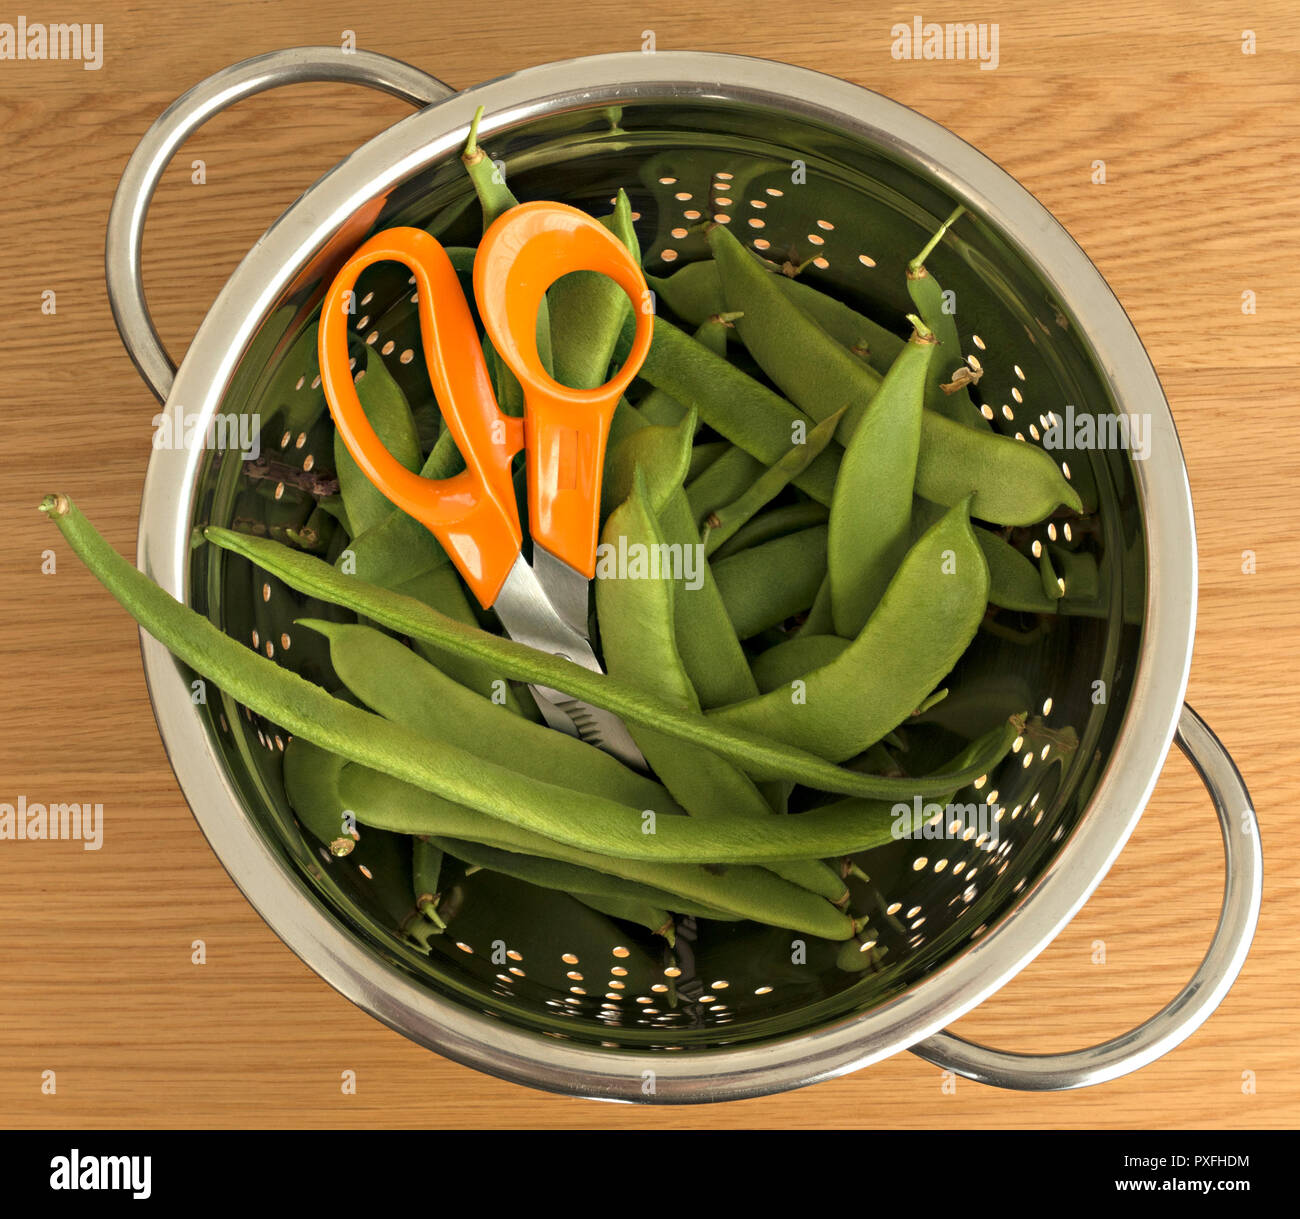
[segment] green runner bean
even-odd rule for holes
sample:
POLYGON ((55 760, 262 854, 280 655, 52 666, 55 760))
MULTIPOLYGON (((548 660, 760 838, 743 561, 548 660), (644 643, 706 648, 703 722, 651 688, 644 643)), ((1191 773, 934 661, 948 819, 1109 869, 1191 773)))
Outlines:
MULTIPOLYGON (((1056 593, 1055 597, 1048 595, 1048 590, 1034 564, 999 534, 976 525, 974 532, 989 568, 989 604, 1007 609, 1032 612, 1054 613, 1059 592, 1053 577, 1050 587, 1056 593)), ((918 497, 913 502, 912 532, 917 538, 943 516, 945 508, 918 497)))
POLYGON ((915 308, 925 323, 937 337, 939 352, 928 373, 925 386, 925 407, 973 429, 987 431, 990 425, 972 401, 963 381, 972 374, 970 367, 962 362, 960 341, 956 326, 954 310, 949 308, 941 287, 925 266, 925 261, 951 226, 967 210, 960 205, 944 222, 917 256, 909 262, 907 270, 907 287, 915 308))
POLYGON ((816 526, 759 545, 712 564, 714 577, 737 635, 745 640, 812 606, 826 569, 828 528, 816 526))
POLYGON ((707 554, 713 554, 758 512, 787 487, 793 477, 802 472, 821 452, 832 439, 839 416, 835 414, 816 426, 779 461, 761 475, 736 500, 709 512, 703 537, 707 554))
MULTIPOLYGON (((550 858, 557 857, 664 889, 690 900, 771 922, 762 912, 753 913, 746 894, 758 890, 796 904, 804 914, 842 927, 841 916, 830 902, 769 872, 770 864, 810 858, 830 859, 893 842, 896 800, 843 799, 798 814, 761 816, 673 817, 657 819, 650 834, 640 813, 592 799, 576 814, 559 820, 546 832, 460 805, 425 788, 363 766, 347 766, 343 771, 339 790, 360 824, 403 834, 457 837, 550 858), (720 872, 694 866, 706 863, 730 865, 720 872)), ((1025 726, 1018 716, 967 746, 956 760, 977 759, 961 769, 979 779, 1005 758, 1025 726)), ((947 799, 962 786, 948 783, 935 794, 947 799)))
MULTIPOLYGON (((635 434, 608 462, 603 498, 611 511, 628 497, 637 469, 645 475, 662 542, 670 548, 663 554, 682 560, 667 573, 675 587, 673 631, 680 661, 705 708, 749 698, 758 692, 708 564, 702 559, 700 538, 681 484, 691 456, 691 443, 696 425, 693 411, 676 427, 648 427, 635 434)), ((610 545, 621 552, 622 542, 616 539, 610 545)))
MULTIPOLYGON (((803 280, 764 268, 779 289, 814 322, 844 347, 882 372, 888 368, 902 348, 904 339, 835 298, 803 280)), ((716 261, 709 259, 687 265, 666 278, 647 276, 648 283, 676 315, 689 325, 696 325, 706 317, 725 309, 722 285, 716 261)))
POLYGON ((730 540, 718 547, 713 556, 718 561, 763 542, 827 522, 829 513, 824 506, 813 501, 802 501, 769 509, 759 514, 739 528, 730 540))
MULTIPOLYGON (((484 233, 498 217, 519 203, 506 182, 504 170, 477 142, 478 130, 485 108, 480 105, 476 110, 470 125, 466 146, 462 153, 461 158, 479 201, 483 215, 482 226, 484 233)), ((544 298, 539 308, 537 323, 537 341, 539 357, 545 369, 550 372, 553 367, 551 332, 547 302, 544 298)), ((502 365, 498 370, 502 378, 513 378, 513 373, 502 365)))
MULTIPOLYGON (((733 917, 730 913, 698 903, 683 901, 678 895, 668 890, 618 877, 601 870, 543 856, 536 856, 506 850, 465 839, 434 837, 434 841, 447 853, 469 864, 510 875, 545 888, 553 888, 579 895, 625 900, 676 912, 703 917, 733 917)), ((662 921, 650 930, 663 925, 662 921)))
MULTIPOLYGON (((702 703, 677 647, 676 606, 698 592, 683 591, 676 582, 648 572, 645 578, 597 580, 596 601, 606 668, 612 676, 630 681, 684 710, 699 713, 702 703)), ((753 780, 732 763, 703 747, 684 744, 643 726, 631 727, 634 739, 669 791, 693 816, 711 818, 724 812, 746 816, 771 816, 771 808, 753 780)), ((638 470, 632 495, 611 514, 602 538, 604 544, 662 554, 663 541, 654 517, 655 501, 643 472, 638 470)), ((782 876, 836 901, 843 896, 844 886, 837 874, 820 862, 813 861, 787 866, 782 876)), ((757 687, 741 654, 747 688, 757 695, 757 687)))
POLYGON ((700 443, 696 444, 693 449, 689 468, 686 477, 688 483, 697 477, 724 453, 732 448, 729 442, 722 440, 700 443))
POLYGON ((920 442, 925 384, 936 345, 933 335, 921 320, 915 319, 916 331, 885 377, 845 449, 830 511, 827 565, 835 633, 846 638, 855 638, 867 621, 908 549, 913 493, 920 442))
POLYGON ((828 572, 823 578, 808 614, 798 629, 798 635, 809 635, 830 634, 834 632, 834 624, 832 608, 831 582, 828 572))
MULTIPOLYGON (((622 764, 616 758, 593 745, 514 715, 488 697, 463 686, 435 666, 420 659, 396 639, 372 627, 304 619, 298 624, 327 637, 331 662, 341 682, 369 708, 389 720, 473 753, 480 750, 485 739, 522 774, 590 794, 603 795, 637 808, 652 808, 665 816, 684 812, 661 785, 622 764)), ((506 683, 498 679, 498 697, 506 683)))
POLYGON ((416 836, 412 841, 412 883, 417 911, 441 930, 445 930, 446 924, 438 913, 441 894, 439 888, 443 863, 443 851, 439 845, 416 836))
MULTIPOLYGON (((553 840, 617 858, 700 863, 761 862, 829 856, 855 850, 873 835, 861 818, 807 820, 807 815, 750 817, 721 814, 706 819, 666 816, 648 821, 642 812, 602 797, 586 796, 579 807, 571 790, 522 776, 510 769, 406 729, 338 699, 234 640, 198 613, 176 601, 123 559, 98 535, 66 496, 49 496, 42 505, 82 561, 139 623, 177 658, 254 711, 322 747, 435 795, 438 805, 477 809, 480 824, 495 818, 553 840)), ((797 907, 799 919, 811 933, 843 938, 848 920, 823 898, 762 872, 753 884, 797 907)), ((411 802, 381 803, 380 814, 387 810, 387 823, 374 825, 403 833, 464 835, 463 828, 421 823, 411 802)), ((1018 731, 1014 723, 986 743, 1000 758, 1011 745, 1005 731, 1018 731)), ((349 789, 346 767, 339 787, 347 808, 360 812, 349 789)), ((706 904, 727 904, 704 896, 706 904)))
MULTIPOLYGON (((808 417, 776 394, 660 317, 654 319, 653 341, 641 370, 642 379, 697 408, 701 421, 767 466, 777 462, 790 445, 793 425, 802 421, 806 425, 808 417)), ((828 449, 795 480, 795 485, 823 504, 830 504, 838 462, 828 449)), ((624 355, 630 347, 630 333, 626 327, 619 346, 624 355)))
MULTIPOLYGON (((623 290, 610 278, 595 271, 577 271, 561 277, 547 292, 555 380, 566 386, 582 389, 596 388, 607 381, 613 351, 625 318, 631 315, 632 305, 623 290)), ((613 214, 600 220, 639 261, 640 251, 626 194, 619 190, 613 214)))
MULTIPOLYGON (((298 591, 349 609, 397 633, 428 642, 451 653, 483 660, 504 677, 549 686, 611 711, 630 724, 641 724, 683 741, 702 745, 738 764, 756 778, 790 778, 814 789, 870 798, 910 799, 915 793, 925 796, 968 781, 980 772, 900 780, 862 774, 832 764, 800 747, 713 721, 712 716, 689 714, 631 684, 597 673, 575 663, 460 622, 419 602, 341 573, 323 561, 273 541, 210 526, 203 535, 216 546, 244 556, 298 591)), ((68 504, 62 511, 47 509, 93 571, 108 571, 108 587, 116 596, 126 575, 115 566, 84 517, 62 497, 51 497, 51 502, 68 504)), ((156 612, 155 600, 137 602, 148 593, 129 584, 133 610, 156 612)))
POLYGON ((882 379, 876 371, 852 355, 788 299, 771 276, 725 225, 714 225, 707 236, 717 266, 727 309, 744 312, 735 325, 746 347, 765 372, 790 400, 810 413, 809 403, 817 403, 819 420, 838 412, 847 412, 840 428, 840 438, 846 441, 882 379))
POLYGON ((761 477, 767 467, 740 447, 728 444, 727 450, 687 485, 686 492, 693 519, 701 523, 714 511, 738 498, 761 477))
POLYGON ((904 720, 948 673, 976 634, 987 605, 988 570, 969 522, 967 502, 951 510, 911 548, 867 624, 840 657, 808 674, 797 689, 774 690, 754 700, 707 713, 713 722, 786 740, 836 762, 856 756, 904 720))
POLYGON ((976 432, 931 411, 923 412, 921 455, 917 466, 916 493, 950 508, 973 493, 971 515, 1001 525, 1028 525, 1038 523, 1063 504, 1077 512, 1082 511, 1082 501, 1050 454, 1035 445, 991 432, 976 432))
MULTIPOLYGON (((795 405, 819 421, 846 407, 837 435, 844 441, 850 438, 881 380, 793 307, 766 282, 766 273, 722 225, 709 232, 728 302, 744 300, 745 313, 737 325, 752 355, 795 405)), ((1001 524, 1032 524, 1044 518, 1061 502, 1079 511, 1083 505, 1054 460, 1041 448, 990 432, 978 432, 928 410, 924 412, 916 481, 920 495, 951 507, 975 491, 972 515, 1001 524)), ((751 415, 746 433, 753 443, 786 412, 762 396, 750 394, 745 399, 751 415)), ((692 399, 707 423, 716 409, 700 392, 692 399)), ((775 459, 750 449, 770 463, 775 459)), ((664 355, 674 346, 670 338, 664 355)))
MULTIPOLYGON (((676 906, 705 907, 837 940, 849 936, 852 922, 827 900, 778 877, 766 868, 731 860, 724 871, 713 871, 695 862, 676 863, 645 859, 646 843, 664 837, 668 824, 688 830, 676 853, 701 856, 717 842, 725 854, 748 854, 772 863, 796 837, 786 828, 774 834, 725 833, 725 826, 790 827, 803 817, 730 818, 716 823, 683 816, 658 820, 654 834, 644 834, 639 815, 617 836, 639 851, 613 854, 573 846, 464 807, 428 791, 361 766, 350 765, 343 772, 339 790, 362 825, 401 833, 460 839, 499 849, 567 862, 671 893, 676 906), (708 835, 699 833, 707 825, 716 826, 708 835)), ((884 817, 888 807, 864 804, 811 822, 806 836, 817 845, 862 841, 870 845, 887 839, 891 822, 884 817)))
MULTIPOLYGON (((384 364, 382 357, 373 347, 366 347, 365 375, 356 382, 356 392, 367 418, 382 442, 402 466, 413 472, 419 469, 423 456, 414 419, 404 396, 384 364)), ((336 433, 334 439, 334 460, 341 495, 351 533, 356 537, 383 523, 393 511, 393 505, 358 466, 340 435, 336 433)))
POLYGON ((643 926, 653 934, 663 937, 671 948, 676 945, 675 927, 672 916, 668 910, 633 897, 624 896, 598 895, 577 891, 571 891, 573 899, 610 918, 617 919, 643 926))
MULTIPOLYGON (((950 507, 975 492, 972 515, 999 524, 1020 525, 1038 523, 1060 503, 1080 512, 1083 504, 1055 461, 1039 447, 994 433, 979 433, 925 410, 917 472, 917 493, 950 507)), ((733 366, 717 358, 663 319, 655 318, 653 342, 642 369, 643 378, 696 405, 702 421, 769 466, 787 450, 792 424, 810 417, 819 421, 834 412, 815 401, 804 402, 808 415, 733 366)), ((794 483, 817 501, 829 505, 838 471, 839 455, 827 448, 794 483)), ((846 434, 846 420, 855 424, 877 386, 873 381, 862 390, 841 421, 836 435, 846 434)), ((812 363, 820 360, 820 352, 805 352, 794 359, 812 363)))
POLYGON ((286 746, 283 764, 283 777, 286 796, 300 822, 336 856, 345 856, 353 850, 356 840, 344 818, 346 810, 338 793, 338 784, 346 759, 322 749, 299 737, 293 737, 286 746))
MULTIPOLYGON (((651 392, 641 401, 639 408, 642 416, 647 422, 668 426, 676 425, 686 415, 688 408, 667 392, 658 388, 652 388, 651 392)), ((726 358, 726 336, 736 315, 730 314, 718 314, 702 319, 692 337, 720 358, 726 358)))
POLYGON ((851 645, 851 641, 836 635, 822 634, 800 634, 772 647, 758 656, 753 663, 753 672, 761 692, 766 693, 784 687, 788 689, 792 681, 835 660, 851 645))

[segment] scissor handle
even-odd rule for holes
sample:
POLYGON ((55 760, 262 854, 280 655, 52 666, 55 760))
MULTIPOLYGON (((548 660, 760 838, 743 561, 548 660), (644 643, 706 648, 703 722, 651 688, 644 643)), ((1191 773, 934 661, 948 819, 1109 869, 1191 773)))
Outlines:
POLYGON ((362 471, 393 503, 421 522, 438 538, 485 609, 492 605, 521 549, 522 535, 511 474, 511 461, 525 441, 522 420, 502 414, 497 404, 471 312, 450 259, 437 239, 416 228, 395 227, 376 234, 362 245, 337 274, 323 303, 318 342, 323 389, 339 433, 362 471), (429 480, 405 468, 385 447, 364 413, 353 382, 347 347, 349 295, 363 269, 383 260, 405 264, 415 277, 424 357, 435 396, 467 468, 449 479, 429 480))
POLYGON ((607 437, 617 403, 644 361, 652 336, 652 317, 646 283, 635 258, 617 237, 587 214, 561 203, 543 201, 520 204, 501 215, 485 232, 474 263, 474 286, 479 312, 496 351, 517 377, 524 391, 525 458, 527 463, 530 531, 534 542, 590 579, 594 576, 602 475, 607 437), (537 315, 545 293, 560 276, 582 270, 604 273, 630 297, 637 326, 631 352, 621 370, 604 385, 591 389, 568 388, 553 379, 544 369, 536 344, 537 315))

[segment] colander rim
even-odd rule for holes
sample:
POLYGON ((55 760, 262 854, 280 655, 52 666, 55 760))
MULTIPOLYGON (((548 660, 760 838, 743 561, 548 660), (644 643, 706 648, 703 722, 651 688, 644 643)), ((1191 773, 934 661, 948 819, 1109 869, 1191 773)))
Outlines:
MULTIPOLYGON (((325 912, 259 833, 225 772, 215 742, 191 702, 189 679, 163 647, 141 632, 144 667, 159 729, 178 781, 204 834, 235 883, 280 938, 330 985, 390 1027, 449 1058, 521 1084, 596 1099, 674 1103, 738 1099, 790 1089, 849 1072, 910 1047, 976 1006, 1028 964, 1055 937, 1100 883, 1140 818, 1171 744, 1187 682, 1195 621, 1196 563, 1190 487, 1171 413, 1149 357, 1111 288, 1058 221, 1004 170, 944 127, 893 100, 846 81, 795 65, 717 52, 616 53, 548 63, 480 84, 420 110, 366 142, 305 191, 266 232, 227 281, 192 340, 168 399, 207 421, 220 406, 239 356, 282 292, 328 237, 367 200, 459 148, 476 106, 484 105, 483 136, 563 109, 685 100, 776 108, 889 148, 996 225, 1084 328, 1118 406, 1151 416, 1151 457, 1134 464, 1148 550, 1146 615, 1129 703, 1105 772, 1066 844, 999 923, 947 964, 880 1006, 827 1026, 758 1045, 678 1055, 599 1050, 517 1029, 432 994, 379 959, 325 912), (644 1094, 642 1071, 655 1071, 654 1095, 644 1094)), ((173 595, 186 600, 191 527, 202 451, 154 449, 142 494, 137 560, 140 567, 173 595)))

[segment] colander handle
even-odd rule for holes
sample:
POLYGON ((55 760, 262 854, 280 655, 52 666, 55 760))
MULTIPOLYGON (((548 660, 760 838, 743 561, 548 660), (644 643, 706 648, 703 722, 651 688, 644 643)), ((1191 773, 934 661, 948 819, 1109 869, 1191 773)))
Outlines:
POLYGON ((281 86, 300 83, 341 82, 368 86, 423 108, 456 92, 436 78, 391 57, 368 51, 343 52, 339 47, 313 46, 284 49, 251 58, 218 71, 175 100, 142 137, 126 166, 114 197, 107 228, 105 255, 109 302, 124 346, 144 380, 159 401, 166 401, 177 369, 156 331, 143 293, 141 249, 146 218, 158 182, 175 152, 197 128, 241 99, 281 86))
POLYGON ((1078 1051, 1050 1054, 1023 1054, 988 1048, 943 1031, 911 1047, 921 1058, 972 1080, 994 1086, 1032 1091, 1066 1090, 1105 1082, 1136 1070, 1164 1055, 1189 1037, 1219 1005, 1241 970, 1253 937, 1261 902, 1262 860, 1258 821, 1247 789, 1227 750, 1194 710, 1184 704, 1175 739, 1203 781, 1214 804, 1224 841, 1226 869, 1224 896, 1220 918, 1208 952, 1184 989, 1155 1016, 1123 1035, 1078 1051))

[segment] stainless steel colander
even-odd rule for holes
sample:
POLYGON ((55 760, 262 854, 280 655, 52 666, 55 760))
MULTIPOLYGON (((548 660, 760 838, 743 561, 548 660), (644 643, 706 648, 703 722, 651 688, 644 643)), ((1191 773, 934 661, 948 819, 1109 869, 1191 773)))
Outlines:
MULTIPOLYGON (((704 253, 693 223, 707 215, 731 224, 777 261, 809 262, 805 277, 887 323, 908 311, 903 264, 958 202, 970 212, 928 262, 955 300, 963 347, 981 373, 976 395, 997 428, 1035 444, 1068 405, 1148 419, 1150 457, 1114 448, 1069 453, 1068 476, 1095 507, 1095 529, 1069 543, 1095 557, 1101 576, 1087 611, 1063 616, 1052 631, 982 631, 962 670, 1005 684, 1011 707, 1032 706, 1038 735, 988 777, 985 798, 1002 810, 998 834, 900 842, 861 857, 854 904, 873 918, 860 971, 837 969, 833 947, 765 927, 683 920, 674 948, 571 900, 483 870, 453 869, 444 892, 457 910, 448 934, 417 945, 404 931, 411 907, 390 881, 410 874, 403 840, 366 832, 352 854, 337 859, 298 824, 282 793, 283 732, 220 695, 194 704, 189 673, 147 636, 141 644, 158 722, 178 779, 204 832, 241 890, 282 938, 334 987, 398 1031, 461 1062, 533 1086, 594 1097, 677 1103, 761 1095, 853 1070, 905 1048, 983 1082, 1038 1090, 1082 1086, 1134 1070, 1188 1037, 1226 994, 1247 953, 1260 901, 1261 851, 1247 791, 1222 746, 1182 700, 1194 633, 1195 545, 1187 476, 1167 403, 1138 337, 1100 275, 1050 215, 998 167, 944 129, 886 98, 808 70, 743 57, 687 53, 609 55, 541 66, 457 94, 419 70, 375 54, 306 47, 262 56, 220 72, 176 101, 147 133, 125 170, 110 219, 107 252, 109 294, 126 347, 156 396, 201 421, 250 416, 260 429, 262 459, 247 463, 233 449, 157 449, 148 468, 139 532, 139 566, 237 637, 309 677, 329 682, 328 660, 294 624, 305 606, 291 591, 241 561, 190 544, 197 525, 233 525, 329 551, 328 533, 312 529, 315 484, 332 466, 331 425, 314 368, 314 317, 335 269, 377 227, 424 226, 449 244, 474 244, 479 216, 457 156, 476 106, 487 108, 480 135, 520 198, 556 198, 600 213, 622 186, 634 204, 647 270, 662 275, 704 253), (1099 883, 1137 822, 1174 738, 1204 777, 1220 819, 1228 862, 1223 914, 1209 953, 1185 991, 1148 1023, 1116 1040, 1069 1054, 1026 1056, 979 1047, 938 1031, 1005 983, 1051 941, 1099 883), (264 235, 226 284, 176 371, 150 322, 139 271, 145 212, 167 160, 196 126, 243 96, 308 79, 353 81, 390 92, 424 108, 361 147, 309 189, 264 235)), ((376 350, 431 427, 437 418, 419 353, 415 306, 405 270, 385 265, 359 286, 356 351, 376 350)))

